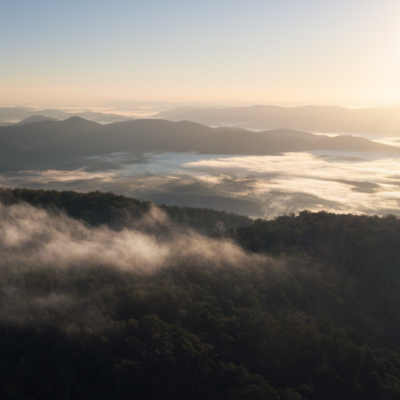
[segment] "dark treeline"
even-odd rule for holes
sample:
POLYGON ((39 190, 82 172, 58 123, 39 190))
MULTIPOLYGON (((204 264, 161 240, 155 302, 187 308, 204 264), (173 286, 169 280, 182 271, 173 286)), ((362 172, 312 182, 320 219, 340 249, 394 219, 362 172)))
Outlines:
MULTIPOLYGON (((112 193, 92 192, 86 194, 72 191, 54 191, 23 189, 0 189, 0 200, 3 204, 10 205, 24 202, 37 207, 62 210, 69 216, 83 221, 93 226, 106 225, 112 229, 119 230, 130 226, 132 221, 139 218, 149 211, 152 203, 147 201, 142 201, 131 198, 116 195, 112 193)), ((222 229, 229 229, 252 224, 251 219, 247 217, 225 212, 199 208, 168 206, 160 206, 174 222, 180 225, 192 228, 201 233, 212 235, 218 234, 222 229)))
MULTIPOLYGON (((72 266, 66 268, 20 268, 16 265, 0 265, 0 371, 1 399, 178 399, 369 400, 396 400, 400 398, 400 284, 400 220, 392 216, 382 218, 376 217, 303 212, 299 215, 249 223, 247 219, 209 210, 166 208, 172 219, 216 236, 221 222, 229 228, 218 241, 229 237, 251 254, 265 254, 265 262, 251 262, 254 258, 248 256, 246 266, 205 265, 198 262, 168 265, 149 275, 102 265, 72 266)), ((110 194, 8 190, 1 193, 3 203, 12 204, 22 201, 38 206, 63 209, 72 217, 81 219, 92 225, 107 224, 111 226, 124 216, 137 217, 149 210, 150 204, 110 194)))

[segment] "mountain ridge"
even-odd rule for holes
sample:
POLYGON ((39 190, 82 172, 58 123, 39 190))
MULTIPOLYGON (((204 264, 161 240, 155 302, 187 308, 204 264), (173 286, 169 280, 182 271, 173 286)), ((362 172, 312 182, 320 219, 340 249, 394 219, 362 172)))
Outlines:
POLYGON ((290 107, 256 105, 248 107, 208 108, 184 107, 161 112, 153 117, 175 121, 188 120, 212 126, 232 125, 244 128, 259 130, 285 128, 315 132, 336 133, 347 133, 389 135, 400 135, 400 107, 377 107, 352 109, 336 106, 317 106, 313 105, 296 107, 290 107))
POLYGON ((54 118, 58 120, 64 120, 74 116, 80 117, 101 123, 109 123, 135 119, 132 117, 118 114, 98 112, 88 111, 73 112, 56 109, 38 109, 23 107, 0 107, 0 124, 10 124, 18 123, 33 116, 40 115, 45 118, 54 118))
POLYGON ((16 125, 20 125, 28 123, 40 122, 45 121, 59 121, 58 119, 49 117, 45 117, 41 115, 33 115, 29 117, 28 117, 21 121, 16 123, 16 125))
POLYGON ((0 155, 3 160, 17 162, 25 159, 35 163, 52 159, 67 159, 73 157, 85 157, 116 152, 125 152, 139 154, 150 152, 196 152, 202 154, 263 155, 275 155, 287 152, 300 152, 320 150, 364 151, 380 151, 399 153, 400 148, 371 141, 361 137, 347 136, 328 137, 289 129, 281 129, 256 132, 239 128, 214 128, 188 121, 173 122, 164 120, 144 119, 112 123, 108 125, 104 125, 78 117, 71 117, 62 121, 45 121, 0 127, 0 139, 8 141, 8 149, 0 148, 0 155), (27 150, 22 153, 19 146, 27 150))

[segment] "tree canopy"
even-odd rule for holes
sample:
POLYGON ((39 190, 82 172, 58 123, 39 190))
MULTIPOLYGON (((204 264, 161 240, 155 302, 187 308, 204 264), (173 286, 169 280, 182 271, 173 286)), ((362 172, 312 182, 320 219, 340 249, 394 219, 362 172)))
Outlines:
MULTIPOLYGON (((383 217, 304 212, 267 221, 251 221, 246 218, 210 210, 163 207, 174 222, 211 235, 217 240, 232 240, 247 252, 265 257, 266 263, 250 262, 237 266, 202 264, 188 261, 169 265, 148 274, 88 262, 86 266, 20 268, 12 263, 0 266, 0 398, 37 400, 50 399, 177 399, 368 400, 396 400, 400 398, 400 287, 400 220, 392 216, 383 217)), ((52 192, 15 189, 1 191, 2 202, 9 205, 22 201, 37 206, 64 210, 70 217, 80 219, 93 226, 107 224, 116 230, 128 227, 127 216, 137 218, 149 210, 151 204, 106 193, 52 192)))

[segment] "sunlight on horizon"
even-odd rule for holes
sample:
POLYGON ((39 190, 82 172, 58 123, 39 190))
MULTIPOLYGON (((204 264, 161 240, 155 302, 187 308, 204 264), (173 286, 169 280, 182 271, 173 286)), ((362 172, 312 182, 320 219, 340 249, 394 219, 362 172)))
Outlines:
POLYGON ((102 2, 96 7, 75 0, 65 3, 41 0, 37 2, 26 2, 22 11, 15 2, 3 2, 0 6, 2 21, 0 35, 8 40, 2 44, 2 62, 0 66, 0 104, 9 105, 43 104, 52 105, 74 103, 88 104, 115 101, 153 101, 184 102, 207 101, 244 101, 253 103, 338 105, 354 107, 400 104, 400 34, 399 29, 400 3, 396 1, 377 2, 373 1, 301 2, 290 1, 245 3, 234 1, 191 3, 174 0, 171 4, 158 1, 146 3, 124 2, 117 7, 111 2, 102 2), (179 13, 173 13, 171 9, 179 9, 179 13), (46 18, 49 13, 55 18, 46 18))

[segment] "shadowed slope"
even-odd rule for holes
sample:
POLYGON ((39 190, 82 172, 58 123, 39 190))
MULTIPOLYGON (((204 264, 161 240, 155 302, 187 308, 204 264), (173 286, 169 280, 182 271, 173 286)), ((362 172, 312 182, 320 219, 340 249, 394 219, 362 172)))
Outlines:
POLYGON ((3 161, 12 161, 14 165, 23 162, 46 165, 46 162, 69 160, 74 157, 84 157, 115 152, 127 152, 141 154, 148 152, 196 152, 206 154, 273 155, 288 152, 300 152, 318 150, 367 151, 382 151, 400 153, 400 148, 390 146, 351 136, 325 137, 304 132, 285 129, 257 132, 236 128, 212 128, 188 121, 174 122, 159 120, 135 120, 103 125, 77 117, 73 117, 63 121, 44 121, 33 123, 0 127, 0 140, 7 141, 7 145, 0 147, 0 156, 3 161), (15 151, 24 148, 23 152, 15 151))

